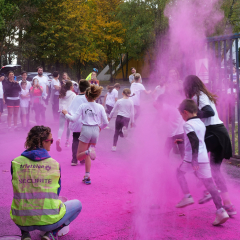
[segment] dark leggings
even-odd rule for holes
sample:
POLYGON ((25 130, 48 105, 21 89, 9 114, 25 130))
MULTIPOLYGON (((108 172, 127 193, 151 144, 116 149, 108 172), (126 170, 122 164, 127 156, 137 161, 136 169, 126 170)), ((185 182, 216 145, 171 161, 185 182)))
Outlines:
POLYGON ((184 134, 179 134, 177 135, 176 135, 172 137, 167 138, 166 142, 165 143, 165 154, 168 158, 169 156, 169 154, 172 148, 174 148, 178 147, 178 149, 182 159, 184 158, 185 149, 184 148, 184 134), (180 144, 180 142, 176 144, 173 142, 177 139, 181 139, 183 140, 180 144))
POLYGON ((222 152, 222 148, 217 137, 213 135, 208 135, 205 137, 205 141, 208 152, 210 152, 210 161, 212 176, 216 184, 216 185, 221 192, 228 192, 225 180, 220 170, 220 169, 223 159, 221 152, 222 152))
POLYGON ((117 145, 118 137, 123 137, 122 129, 125 125, 126 128, 128 128, 128 123, 129 125, 130 118, 122 117, 124 116, 117 115, 116 121, 115 124, 115 131, 113 143, 113 146, 116 146, 117 145))
MULTIPOLYGON (((205 187, 209 192, 211 195, 215 205, 217 209, 220 209, 222 206, 222 202, 217 189, 214 183, 212 178, 204 178, 206 179, 201 179, 205 187)), ((181 187, 182 191, 184 194, 188 194, 189 192, 189 190, 187 182, 185 178, 185 172, 182 171, 178 169, 177 172, 177 179, 181 187)))
POLYGON ((40 125, 45 123, 45 108, 42 103, 34 103, 33 105, 33 109, 35 112, 35 119, 37 124, 40 125), (40 117, 41 119, 43 121, 40 121, 40 117))
POLYGON ((59 111, 59 95, 54 95, 53 98, 52 110, 53 114, 54 120, 59 120, 59 115, 60 115, 58 111, 59 111))
POLYGON ((78 162, 77 159, 76 154, 77 156, 77 151, 79 142, 80 132, 73 132, 73 136, 72 149, 72 161, 73 163, 77 163, 78 162))

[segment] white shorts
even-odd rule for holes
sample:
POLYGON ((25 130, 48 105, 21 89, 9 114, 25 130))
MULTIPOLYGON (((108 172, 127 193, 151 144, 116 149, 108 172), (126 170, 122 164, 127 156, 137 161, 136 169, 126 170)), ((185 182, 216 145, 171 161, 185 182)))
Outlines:
POLYGON ((99 136, 99 134, 100 130, 98 125, 91 126, 89 125, 83 125, 81 131, 81 133, 79 139, 81 142, 88 143, 92 143, 96 144, 98 140, 99 136))
POLYGON ((178 169, 183 172, 187 173, 191 172, 196 174, 198 178, 210 178, 212 177, 210 164, 209 162, 207 163, 199 163, 199 169, 196 171, 193 169, 192 164, 193 163, 189 162, 183 161, 179 167, 178 169))

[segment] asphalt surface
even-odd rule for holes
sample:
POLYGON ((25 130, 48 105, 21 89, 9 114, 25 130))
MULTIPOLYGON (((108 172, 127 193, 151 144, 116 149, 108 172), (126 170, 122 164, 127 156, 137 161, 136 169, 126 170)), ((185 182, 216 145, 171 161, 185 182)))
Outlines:
MULTIPOLYGON (((148 98, 134 129, 130 129, 128 138, 119 140, 116 152, 111 152, 114 130, 114 118, 110 122, 110 128, 102 131, 96 148, 97 156, 96 160, 92 162, 91 177, 92 185, 83 185, 82 180, 84 173, 84 165, 71 166, 71 148, 64 148, 66 132, 65 130, 62 137, 63 152, 56 152, 55 141, 49 154, 61 164, 62 174, 62 189, 60 195, 72 199, 79 199, 83 206, 82 211, 76 220, 71 223, 69 233, 59 239, 63 240, 94 239, 102 240, 107 239, 226 239, 240 239, 240 233, 239 223, 240 219, 239 214, 234 218, 229 219, 224 225, 217 227, 212 226, 215 216, 215 208, 212 201, 200 206, 197 202, 202 195, 203 188, 198 188, 195 176, 188 176, 189 186, 196 203, 183 209, 176 209, 175 205, 183 197, 175 178, 175 170, 181 161, 178 155, 172 153, 169 161, 163 158, 161 152, 163 148, 163 138, 160 130, 156 128, 158 124, 158 119, 151 105, 152 100, 148 98)), ((5 236, 20 235, 20 231, 10 218, 9 212, 13 195, 11 181, 10 166, 11 160, 20 155, 24 150, 24 143, 27 135, 26 131, 20 130, 16 132, 7 130, 5 109, 0 126, 0 235, 6 237, 0 239, 9 239, 5 236)), ((239 213, 240 189, 240 168, 224 163, 222 167, 229 189, 230 196, 239 213)), ((58 122, 53 121, 51 106, 48 104, 46 114, 46 125, 51 127, 54 140, 57 140, 58 122)), ((30 233, 33 240, 40 239, 39 232, 35 231, 30 233)), ((35 124, 33 111, 31 113, 31 127, 35 124)))

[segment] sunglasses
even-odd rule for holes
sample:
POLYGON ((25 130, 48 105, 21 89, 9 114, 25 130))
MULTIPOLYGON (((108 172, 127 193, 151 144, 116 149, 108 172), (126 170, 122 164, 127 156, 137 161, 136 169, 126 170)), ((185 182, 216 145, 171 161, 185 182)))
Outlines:
POLYGON ((51 144, 53 144, 53 137, 52 139, 48 139, 44 141, 47 142, 51 141, 51 144))

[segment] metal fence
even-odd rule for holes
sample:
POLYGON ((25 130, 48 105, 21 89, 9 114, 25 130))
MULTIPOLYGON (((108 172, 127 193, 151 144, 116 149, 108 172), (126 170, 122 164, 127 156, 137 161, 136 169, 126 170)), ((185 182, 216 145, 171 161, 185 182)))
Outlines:
POLYGON ((225 125, 229 132, 232 142, 233 153, 236 157, 240 158, 240 133, 239 129, 240 125, 240 104, 239 81, 239 51, 240 33, 238 34, 230 35, 207 38, 207 52, 208 60, 209 80, 208 87, 215 93, 219 96, 219 98, 217 106, 221 121, 222 119, 225 125))

